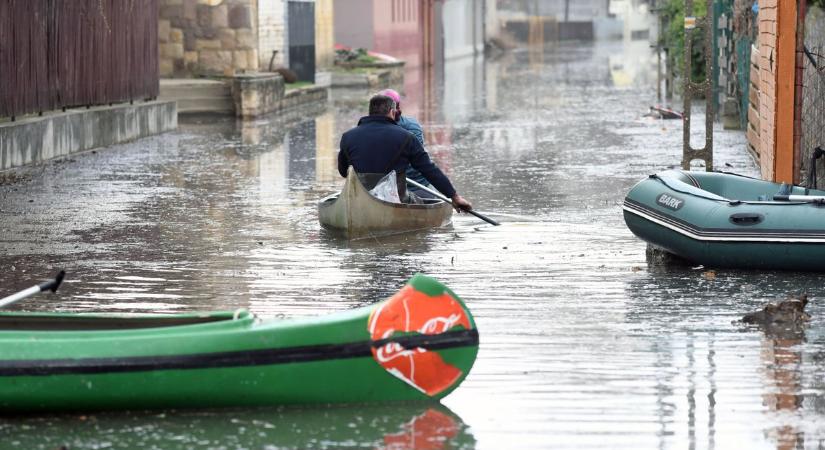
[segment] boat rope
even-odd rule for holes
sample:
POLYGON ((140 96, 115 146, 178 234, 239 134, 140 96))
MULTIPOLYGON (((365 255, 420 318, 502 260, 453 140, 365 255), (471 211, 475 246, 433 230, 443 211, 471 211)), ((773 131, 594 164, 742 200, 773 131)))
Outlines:
POLYGON ((720 202, 724 202, 733 205, 745 204, 754 205, 763 205, 767 204, 772 205, 802 205, 809 204, 809 202, 801 202, 783 201, 779 202, 773 201, 750 201, 733 199, 729 199, 722 197, 717 198, 700 194, 675 187, 667 182, 664 177, 660 177, 658 174, 653 174, 648 177, 657 180, 667 187, 667 188, 679 193, 713 201, 720 202))

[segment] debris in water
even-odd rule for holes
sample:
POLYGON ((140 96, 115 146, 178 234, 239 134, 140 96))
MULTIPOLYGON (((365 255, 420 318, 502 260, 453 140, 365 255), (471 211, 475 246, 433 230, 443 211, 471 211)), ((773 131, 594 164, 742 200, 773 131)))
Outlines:
POLYGON ((709 270, 703 273, 704 278, 710 280, 714 280, 716 277, 716 272, 712 270, 709 270))
POLYGON ((759 311, 754 312, 744 315, 741 321, 742 323, 756 325, 770 335, 782 337, 798 337, 804 334, 804 326, 810 319, 810 315, 803 310, 808 302, 807 294, 802 294, 795 298, 789 296, 786 300, 782 301, 777 304, 769 303, 759 311))

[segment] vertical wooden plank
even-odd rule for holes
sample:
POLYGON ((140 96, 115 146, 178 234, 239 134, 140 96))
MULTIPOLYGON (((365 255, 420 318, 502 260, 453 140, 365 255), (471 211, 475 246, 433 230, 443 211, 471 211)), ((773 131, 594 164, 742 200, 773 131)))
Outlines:
POLYGON ((68 107, 113 103, 135 99, 157 97, 159 89, 157 31, 158 0, 0 0, 0 81, 0 116, 5 117, 68 107))
POLYGON ((797 8, 796 1, 778 1, 777 6, 777 18, 776 83, 776 111, 775 118, 776 154, 774 162, 774 182, 794 183, 794 118, 796 66, 797 16, 797 8))
MULTIPOLYGON (((11 78, 11 68, 13 67, 10 55, 10 51, 11 45, 0 45, 0 117, 11 115, 11 94, 10 90, 11 78)), ((10 1, 0 1, 0 42, 7 43, 12 43, 11 39, 10 30, 11 26, 10 1)))

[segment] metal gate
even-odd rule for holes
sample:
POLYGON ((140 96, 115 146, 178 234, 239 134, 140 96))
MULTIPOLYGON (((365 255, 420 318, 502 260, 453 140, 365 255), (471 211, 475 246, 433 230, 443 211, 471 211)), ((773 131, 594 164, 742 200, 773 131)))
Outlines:
POLYGON ((315 2, 289 0, 288 5, 288 56, 289 66, 297 75, 299 80, 314 82, 315 70, 315 2))
MULTIPOLYGON (((811 7, 807 12, 805 27, 805 35, 803 53, 803 77, 801 115, 800 164, 801 168, 800 179, 806 181, 810 168, 810 157, 817 146, 825 148, 825 28, 825 11, 819 8, 811 7)), ((822 168, 825 163, 821 157, 818 163, 818 174, 817 187, 822 188, 825 184, 825 172, 822 168)))

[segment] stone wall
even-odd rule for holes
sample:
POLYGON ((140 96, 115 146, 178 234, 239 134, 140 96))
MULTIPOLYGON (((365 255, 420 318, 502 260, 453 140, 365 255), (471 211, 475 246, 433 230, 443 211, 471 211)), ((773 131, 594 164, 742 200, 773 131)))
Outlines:
POLYGON ((159 33, 160 73, 162 77, 230 76, 235 73, 250 70, 257 70, 259 66, 258 51, 258 40, 256 30, 257 0, 159 0, 159 33))

